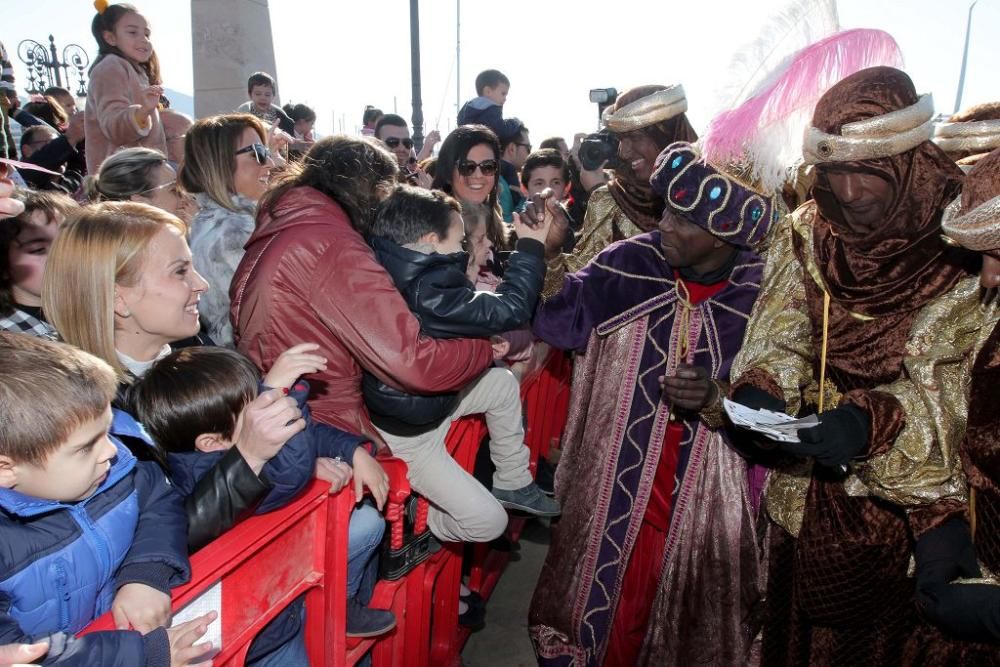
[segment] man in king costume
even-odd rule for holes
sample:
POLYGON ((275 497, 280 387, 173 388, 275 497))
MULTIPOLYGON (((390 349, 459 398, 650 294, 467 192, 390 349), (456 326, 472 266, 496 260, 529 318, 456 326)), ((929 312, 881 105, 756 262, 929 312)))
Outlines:
POLYGON ((667 201, 657 230, 614 243, 580 271, 566 276, 561 291, 540 305, 533 324, 536 336, 559 349, 585 351, 576 361, 564 451, 556 476, 556 491, 564 507, 531 605, 529 629, 540 664, 553 666, 736 665, 746 660, 757 625, 752 617, 759 598, 759 562, 755 531, 756 500, 761 485, 744 459, 730 447, 721 425, 720 397, 725 394, 731 361, 739 349, 762 274, 763 262, 752 249, 779 216, 779 198, 761 192, 702 158, 696 146, 675 142, 658 155, 651 188, 667 201))
MULTIPOLYGON (((1000 402, 996 401, 1000 387, 1000 326, 995 326, 978 353, 972 368, 968 424, 959 450, 969 487, 969 522, 954 520, 940 529, 937 539, 923 538, 917 547, 918 603, 926 618, 938 628, 923 623, 905 647, 904 662, 915 667, 1000 665, 1000 477, 1000 402)), ((977 154, 960 195, 946 210, 942 224, 945 234, 965 247, 983 254, 980 284, 986 292, 985 307, 996 308, 994 291, 1000 286, 1000 149, 987 154, 977 154)), ((981 126, 970 143, 973 151, 981 147, 986 134, 981 126)), ((948 148, 967 150, 955 141, 948 148)))
POLYGON ((967 416, 966 392, 972 358, 984 328, 977 277, 965 251, 947 245, 940 236, 942 211, 959 193, 963 172, 931 141, 933 106, 930 96, 918 97, 908 76, 890 67, 864 69, 834 85, 818 102, 804 144, 805 161, 816 165, 813 199, 782 221, 771 237, 762 291, 747 330, 745 345, 732 366, 734 400, 749 406, 800 414, 818 412, 819 426, 798 431, 801 443, 770 443, 774 463, 764 503, 769 517, 767 605, 761 663, 767 665, 896 665, 916 622, 914 579, 907 574, 915 541, 954 520, 964 521, 966 494, 957 451, 967 416))
POLYGON ((663 210, 663 200, 650 189, 649 181, 657 155, 669 145, 677 141, 694 142, 698 138, 686 116, 687 100, 682 86, 647 85, 634 88, 623 93, 607 111, 606 126, 619 140, 618 165, 610 182, 595 189, 591 195, 580 231, 572 253, 557 253, 546 258, 548 266, 543 296, 551 296, 561 289, 565 273, 577 271, 611 243, 656 229, 663 210))

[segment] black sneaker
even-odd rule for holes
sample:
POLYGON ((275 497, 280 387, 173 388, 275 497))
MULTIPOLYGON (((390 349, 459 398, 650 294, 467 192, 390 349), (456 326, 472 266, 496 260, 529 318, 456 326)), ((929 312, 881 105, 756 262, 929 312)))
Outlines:
POLYGON ((477 632, 485 627, 485 620, 486 612, 484 604, 479 604, 471 603, 463 597, 459 599, 467 603, 467 611, 459 614, 458 619, 459 625, 468 628, 473 632, 477 632))
POLYGON ((396 625, 396 619, 393 613, 387 610, 369 608, 363 605, 355 598, 349 598, 347 602, 346 627, 346 637, 365 638, 379 636, 393 629, 396 625))

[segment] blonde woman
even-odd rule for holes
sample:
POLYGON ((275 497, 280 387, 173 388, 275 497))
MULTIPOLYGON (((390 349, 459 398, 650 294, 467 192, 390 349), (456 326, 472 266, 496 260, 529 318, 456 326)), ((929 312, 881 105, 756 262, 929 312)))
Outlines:
POLYGON ((214 287, 202 300, 199 307, 208 333, 217 344, 232 347, 234 343, 229 314, 229 287, 234 273, 244 253, 244 246, 254 231, 256 204, 267 188, 271 171, 275 165, 268 147, 267 133, 262 122, 250 114, 227 114, 199 120, 188 129, 185 140, 185 162, 181 170, 181 183, 186 191, 194 194, 199 210, 192 220, 191 245, 195 267, 214 287))
MULTIPOLYGON (((52 247, 42 288, 43 308, 63 340, 107 361, 115 370, 121 384, 115 407, 123 408, 122 391, 135 378, 144 375, 155 361, 171 353, 171 344, 193 336, 199 329, 198 301, 209 286, 194 269, 185 237, 186 227, 180 219, 144 203, 116 202, 93 205, 70 217, 52 247)), ((247 427, 237 443, 197 484, 186 502, 189 527, 188 543, 192 551, 209 542, 251 512, 272 486, 259 476, 264 465, 290 436, 285 426, 301 416, 293 400, 275 395, 254 403, 243 415, 247 427)), ((144 446, 135 454, 142 458, 162 458, 144 446)))
POLYGON ((192 267, 191 254, 185 239, 186 226, 179 218, 146 204, 125 202, 99 204, 82 210, 68 221, 52 248, 42 288, 43 308, 63 340, 102 358, 115 369, 122 383, 143 375, 154 362, 170 353, 172 343, 193 337, 201 330, 197 304, 210 285, 192 267))
POLYGON ((177 172, 164 154, 157 150, 141 147, 134 147, 118 151, 105 160, 96 176, 87 179, 85 187, 88 198, 94 201, 132 201, 149 204, 189 222, 196 209, 193 199, 182 192, 179 187, 177 172))

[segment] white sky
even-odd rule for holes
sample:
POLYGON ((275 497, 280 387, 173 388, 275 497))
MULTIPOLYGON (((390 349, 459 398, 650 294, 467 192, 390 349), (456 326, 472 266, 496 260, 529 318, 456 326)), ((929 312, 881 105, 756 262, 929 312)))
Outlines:
MULTIPOLYGON (((559 0, 465 0, 462 4, 461 101, 474 97, 474 76, 484 68, 498 68, 513 82, 504 114, 525 120, 535 144, 548 136, 596 129, 596 106, 588 102, 589 88, 613 86, 622 91, 633 85, 683 83, 688 95, 691 119, 700 131, 712 112, 713 92, 733 51, 753 37, 769 10, 783 6, 784 0, 619 0, 597 4, 559 0)), ((320 133, 341 129, 353 133, 360 124, 363 107, 368 103, 410 118, 409 0, 269 0, 281 101, 305 102, 317 110, 320 133)), ((954 104, 969 0, 839 0, 841 27, 875 27, 889 31, 901 45, 909 72, 920 92, 933 92, 938 111, 950 112, 954 104)), ((456 111, 455 56, 456 0, 421 1, 422 91, 425 131, 437 127, 444 135, 453 124, 456 111)), ((12 52, 24 37, 44 41, 53 33, 60 47, 71 40, 96 52, 89 28, 94 9, 88 0, 1 0, 0 38, 12 52)), ((167 88, 190 94, 192 90, 190 4, 185 0, 133 0, 150 21, 167 88)), ((963 107, 1000 98, 995 67, 1000 61, 1000 0, 980 0, 975 10, 963 107)), ((25 78, 22 64, 14 57, 19 82, 25 78)))

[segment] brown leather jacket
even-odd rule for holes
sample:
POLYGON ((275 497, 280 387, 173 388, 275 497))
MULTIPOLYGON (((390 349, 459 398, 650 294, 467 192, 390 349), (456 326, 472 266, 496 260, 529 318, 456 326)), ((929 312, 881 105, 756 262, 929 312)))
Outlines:
POLYGON ((266 370, 283 350, 301 342, 319 343, 319 353, 327 359, 327 371, 307 377, 313 390, 308 401, 314 417, 324 423, 383 442, 372 425, 361 395, 362 367, 390 385, 411 393, 428 393, 458 390, 482 373, 493 358, 489 342, 484 339, 435 340, 420 335, 420 325, 363 238, 352 226, 346 213, 336 202, 313 188, 301 187, 288 191, 276 204, 271 215, 261 215, 230 286, 231 314, 237 348, 266 370))

